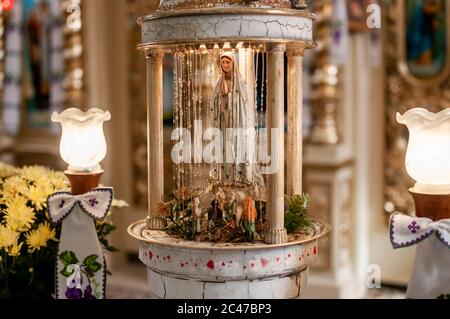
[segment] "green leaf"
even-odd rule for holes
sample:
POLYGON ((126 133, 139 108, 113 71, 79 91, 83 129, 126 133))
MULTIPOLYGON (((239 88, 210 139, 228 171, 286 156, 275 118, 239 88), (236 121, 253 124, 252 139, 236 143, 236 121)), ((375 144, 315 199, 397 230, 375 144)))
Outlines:
POLYGON ((5 300, 7 300, 11 298, 11 293, 7 286, 6 288, 0 290, 0 299, 5 300))
POLYGON ((86 257, 83 263, 85 266, 86 267, 85 270, 88 275, 88 276, 93 277, 95 273, 99 271, 102 267, 102 266, 103 265, 96 261, 98 257, 97 255, 91 255, 87 257, 86 257))
POLYGON ((311 221, 307 215, 307 212, 311 201, 311 197, 307 194, 300 195, 296 194, 294 195, 285 197, 288 205, 288 208, 285 215, 285 227, 288 233, 292 233, 300 229, 307 227, 311 225, 311 221))
POLYGON ((76 257, 75 253, 74 253, 71 251, 65 251, 59 255, 59 258, 65 267, 66 267, 71 264, 76 264, 78 263, 78 259, 76 257))
POLYGON ((91 255, 87 257, 86 257, 83 262, 83 264, 88 265, 94 262, 96 262, 96 259, 99 257, 96 255, 91 255))
POLYGON ((73 272, 69 272, 67 269, 68 265, 67 264, 61 272, 60 272, 64 277, 68 277, 73 274, 74 270, 71 271, 73 272))

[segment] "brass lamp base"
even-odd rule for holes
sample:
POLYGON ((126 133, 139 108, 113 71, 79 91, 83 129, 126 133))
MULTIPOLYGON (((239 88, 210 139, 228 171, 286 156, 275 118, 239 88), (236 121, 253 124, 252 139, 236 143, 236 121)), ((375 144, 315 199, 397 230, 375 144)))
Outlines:
POLYGON ((450 194, 444 194, 440 195, 415 193, 414 191, 410 190, 410 192, 415 202, 416 216, 423 218, 423 217, 431 219, 434 221, 437 221, 450 218, 450 194))
POLYGON ((70 182, 71 186, 71 190, 73 195, 80 195, 88 192, 98 187, 100 179, 104 171, 102 171, 95 173, 79 173, 68 171, 66 171, 65 174, 68 178, 70 182))

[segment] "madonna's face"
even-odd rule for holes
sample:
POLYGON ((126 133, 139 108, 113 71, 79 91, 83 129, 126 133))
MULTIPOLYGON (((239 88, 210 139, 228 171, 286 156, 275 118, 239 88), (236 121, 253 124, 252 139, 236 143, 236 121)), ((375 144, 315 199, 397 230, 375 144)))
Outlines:
POLYGON ((233 62, 228 58, 225 57, 221 59, 221 65, 223 72, 227 73, 227 74, 231 72, 233 68, 233 62))

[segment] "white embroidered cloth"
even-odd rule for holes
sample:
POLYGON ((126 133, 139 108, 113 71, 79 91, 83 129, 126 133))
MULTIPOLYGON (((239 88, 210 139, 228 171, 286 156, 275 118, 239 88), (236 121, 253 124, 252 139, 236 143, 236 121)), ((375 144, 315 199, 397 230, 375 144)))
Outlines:
POLYGON ((426 218, 416 218, 401 214, 395 214, 391 216, 390 225, 390 229, 391 241, 394 248, 400 248, 414 245, 433 235, 437 237, 440 242, 448 248, 450 248, 450 219, 434 222, 430 219, 426 218))
POLYGON ((435 222, 427 218, 417 218, 401 214, 392 214, 390 221, 390 238, 394 249, 417 245, 416 255, 412 274, 409 283, 406 297, 414 299, 430 299, 450 297, 450 219, 447 219, 435 222))
POLYGON ((59 223, 72 212, 76 204, 88 215, 93 218, 99 220, 104 218, 110 209, 113 197, 113 188, 98 188, 81 195, 73 195, 68 192, 60 192, 52 194, 48 199, 48 205, 51 219, 55 223, 59 223))
POLYGON ((62 223, 56 266, 56 299, 104 299, 106 284, 106 264, 93 219, 102 220, 110 210, 113 197, 113 188, 98 188, 81 195, 73 195, 67 192, 59 192, 49 196, 48 201, 49 210, 52 221, 56 223, 62 223))

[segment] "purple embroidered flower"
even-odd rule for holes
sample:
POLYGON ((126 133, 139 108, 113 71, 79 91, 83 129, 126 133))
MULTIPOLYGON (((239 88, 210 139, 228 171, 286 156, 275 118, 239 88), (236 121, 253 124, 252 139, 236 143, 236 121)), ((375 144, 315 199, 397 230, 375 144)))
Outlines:
POLYGON ((81 289, 75 288, 67 288, 66 292, 65 294, 68 299, 82 299, 82 294, 83 294, 81 289))
POLYGON ((96 298, 92 293, 92 289, 89 285, 85 288, 84 293, 84 299, 96 299, 96 298))
POLYGON ((89 202, 92 207, 94 207, 99 204, 99 203, 96 198, 93 198, 89 199, 89 202))
POLYGON ((421 227, 415 222, 417 221, 413 221, 408 227, 408 228, 411 232, 411 233, 415 234, 416 233, 420 230, 421 227))
POLYGON ((337 29, 336 29, 333 34, 333 38, 336 45, 339 45, 340 44, 342 35, 341 30, 337 29))
POLYGON ((75 277, 68 283, 67 287, 70 288, 74 288, 81 287, 81 283, 82 283, 81 277, 75 277))
POLYGON ((63 207, 65 204, 66 203, 65 200, 61 200, 59 207, 59 208, 63 208, 63 207))

